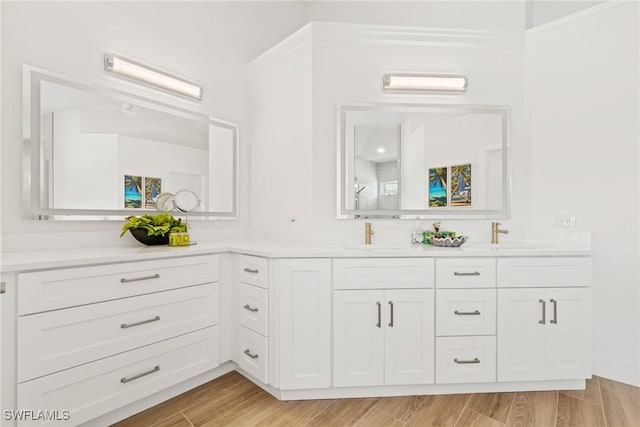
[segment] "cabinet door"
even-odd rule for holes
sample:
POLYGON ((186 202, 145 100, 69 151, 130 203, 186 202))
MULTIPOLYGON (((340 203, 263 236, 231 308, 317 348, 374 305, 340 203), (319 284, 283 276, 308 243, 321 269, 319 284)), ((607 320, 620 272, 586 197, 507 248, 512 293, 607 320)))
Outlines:
POLYGON ((383 310, 384 300, 384 290, 342 290, 334 292, 334 386, 357 386, 380 385, 384 384, 384 328, 386 328, 383 310))
POLYGON ((560 288, 547 290, 547 324, 545 330, 546 360, 546 378, 551 380, 587 378, 591 376, 591 290, 587 288, 560 288))
POLYGON ((499 289, 498 294, 498 326, 497 330, 498 352, 498 381, 516 381, 543 380, 545 376, 545 347, 544 338, 545 330, 548 325, 540 323, 543 319, 548 323, 549 319, 543 311, 546 306, 540 300, 546 301, 546 289, 499 289))
POLYGON ((434 383, 434 359, 435 355, 434 324, 434 290, 385 290, 385 306, 386 312, 384 328, 385 334, 385 385, 420 384, 434 383))
POLYGON ((329 259, 283 259, 278 262, 279 328, 279 349, 280 377, 279 386, 282 389, 330 388, 331 376, 331 270, 329 259))

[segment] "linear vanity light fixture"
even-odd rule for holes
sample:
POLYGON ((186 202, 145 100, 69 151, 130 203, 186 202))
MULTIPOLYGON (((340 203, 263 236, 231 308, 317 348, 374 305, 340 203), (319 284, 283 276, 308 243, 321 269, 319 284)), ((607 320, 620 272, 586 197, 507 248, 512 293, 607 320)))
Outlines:
POLYGON ((457 75, 417 74, 385 74, 383 78, 383 90, 387 92, 465 92, 467 87, 467 76, 457 75))
POLYGON ((198 100, 202 100, 203 92, 201 87, 177 77, 157 70, 130 60, 119 57, 109 54, 104 54, 104 70, 120 77, 122 77, 176 94, 198 100))

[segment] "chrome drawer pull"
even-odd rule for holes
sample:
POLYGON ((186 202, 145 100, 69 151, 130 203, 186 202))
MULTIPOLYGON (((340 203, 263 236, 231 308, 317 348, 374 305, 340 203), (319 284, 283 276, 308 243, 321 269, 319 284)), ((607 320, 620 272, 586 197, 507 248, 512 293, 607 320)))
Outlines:
POLYGON ((479 315, 481 314, 480 311, 476 310, 472 312, 461 312, 455 309, 454 314, 459 315, 479 315))
POLYGON ((0 294, 5 294, 6 292, 6 282, 0 282, 0 294))
POLYGON ((136 278, 130 278, 132 279, 125 278, 121 278, 120 281, 121 283, 125 283, 139 281, 154 279, 156 279, 160 278, 160 274, 157 273, 151 276, 147 276, 136 278))
POLYGON ((460 360, 456 358, 454 358, 454 362, 458 364, 479 364, 480 362, 480 361, 477 357, 472 360, 460 360))
POLYGON ((259 358, 259 355, 257 354, 252 354, 250 350, 249 349, 245 349, 243 353, 253 359, 255 359, 259 358))
POLYGON ((377 315, 378 319, 377 320, 376 327, 381 328, 381 304, 378 300, 376 303, 377 307, 377 315))
POLYGON ((153 318, 133 323, 125 323, 121 324, 121 328, 125 329, 128 328, 137 326, 153 322, 158 321, 160 320, 160 316, 156 316, 153 318))
POLYGON ((253 274, 258 274, 259 272, 259 270, 257 269, 252 269, 248 267, 246 267, 242 270, 245 272, 253 274))
POLYGON ((392 301, 389 301, 390 309, 390 323, 387 325, 390 327, 394 327, 394 305, 392 301))
POLYGON ((134 376, 128 378, 126 377, 121 378, 120 382, 124 384, 135 380, 159 371, 160 369, 159 365, 157 365, 152 369, 150 370, 134 376))
POLYGON ((557 301, 554 299, 550 299, 550 301, 553 305, 553 319, 551 320, 550 321, 551 324, 557 324, 557 301))
POLYGON ((542 303, 542 319, 537 322, 540 324, 546 324, 546 303, 543 299, 539 299, 538 303, 542 303))
POLYGON ((472 273, 466 272, 456 272, 458 271, 454 272, 454 276, 479 276, 481 272, 477 271, 471 272, 472 273))
POLYGON ((260 309, 256 307, 256 308, 251 307, 249 304, 246 304, 242 307, 245 309, 252 312, 258 312, 259 310, 260 309))

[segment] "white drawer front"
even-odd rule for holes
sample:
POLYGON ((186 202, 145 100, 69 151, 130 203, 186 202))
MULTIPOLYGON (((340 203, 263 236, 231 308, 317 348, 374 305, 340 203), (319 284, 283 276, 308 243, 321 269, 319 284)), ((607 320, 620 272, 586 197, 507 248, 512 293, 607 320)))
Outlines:
POLYGON ((437 289, 436 294, 436 336, 481 335, 496 335, 496 289, 437 289))
POLYGON ((495 287, 496 283, 496 262, 495 258, 445 258, 436 260, 436 287, 441 288, 482 288, 495 287))
POLYGON ((430 258, 358 258, 354 259, 333 259, 333 276, 334 289, 357 289, 430 288, 434 286, 434 260, 430 258))
MULTIPOLYGON (((28 409, 57 410, 64 409, 69 410, 71 418, 66 425, 78 425, 214 368, 218 366, 218 327, 215 326, 107 358, 20 384, 17 389, 17 408, 28 409)), ((32 420, 19 425, 30 426, 35 425, 32 420)))
POLYGON ((25 273, 19 275, 18 298, 18 314, 22 315, 132 296, 205 283, 215 282, 219 281, 219 255, 205 255, 126 263, 25 273))
POLYGON ((268 288, 268 259, 254 256, 240 255, 238 264, 239 268, 239 281, 245 283, 264 288, 268 288))
POLYGON ((521 258, 498 258, 498 287, 504 287, 583 287, 591 286, 591 258, 587 257, 526 257, 521 258))
POLYGON ((473 383, 496 382, 496 336, 486 336, 484 337, 442 337, 436 338, 436 383, 440 384, 453 383, 473 383))
POLYGON ((67 309, 18 317, 18 382, 24 381, 140 347, 199 329, 217 324, 219 315, 218 284, 208 284, 67 309))
POLYGON ((268 291, 248 284, 240 284, 239 289, 239 321, 241 325, 263 335, 268 335, 268 291))
POLYGON ((268 362, 268 349, 267 338, 248 329, 240 326, 239 347, 239 366, 254 377, 266 384, 268 381, 268 374, 267 370, 268 362))

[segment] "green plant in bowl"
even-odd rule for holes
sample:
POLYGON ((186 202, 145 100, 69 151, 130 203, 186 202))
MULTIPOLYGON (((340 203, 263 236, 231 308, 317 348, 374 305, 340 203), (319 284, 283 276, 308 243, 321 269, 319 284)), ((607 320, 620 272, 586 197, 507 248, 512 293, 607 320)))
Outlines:
POLYGON ((122 226, 120 238, 128 231, 140 242, 147 245, 157 245, 168 244, 169 238, 169 233, 174 232, 187 232, 187 223, 182 223, 182 219, 177 219, 167 212, 164 212, 154 215, 145 214, 139 217, 134 215, 125 218, 126 222, 122 226))

